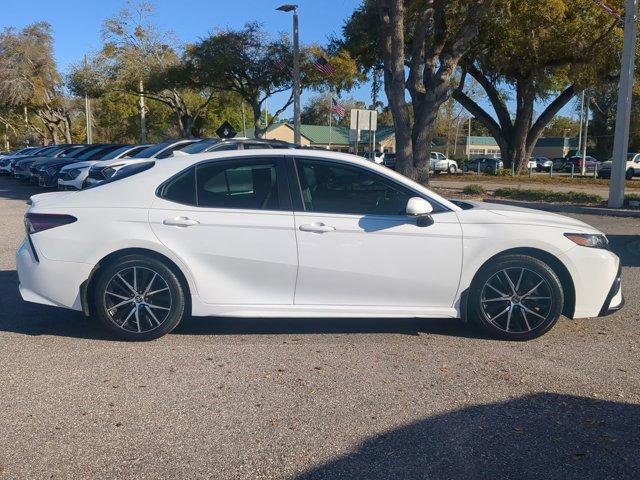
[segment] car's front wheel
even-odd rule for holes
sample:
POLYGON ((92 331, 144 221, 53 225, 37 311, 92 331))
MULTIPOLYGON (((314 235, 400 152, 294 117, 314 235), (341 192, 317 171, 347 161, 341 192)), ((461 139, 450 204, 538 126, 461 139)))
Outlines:
POLYGON ((457 173, 457 169, 455 165, 451 164, 452 165, 449 165, 447 170, 448 174, 453 174, 457 173))
POLYGON ((155 339, 172 331, 182 319, 185 313, 185 293, 180 281, 174 272, 163 262, 151 256, 135 254, 123 257, 109 264, 99 271, 92 294, 94 315, 110 332, 121 339, 146 341, 155 339))
POLYGON ((541 336, 555 325, 562 313, 564 301, 564 294, 559 278, 547 264, 535 258, 525 255, 506 255, 497 259, 479 271, 473 281, 470 289, 468 309, 468 318, 469 322, 491 336, 497 338, 511 340, 528 340, 541 336))

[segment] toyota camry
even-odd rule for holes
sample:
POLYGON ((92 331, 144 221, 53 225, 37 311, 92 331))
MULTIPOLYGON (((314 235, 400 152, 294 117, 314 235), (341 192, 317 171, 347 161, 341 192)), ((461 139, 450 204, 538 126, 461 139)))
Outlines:
POLYGON ((27 236, 16 254, 21 296, 28 301, 77 310, 97 320, 118 337, 131 340, 151 340, 172 331, 185 316, 266 317, 421 317, 460 318, 495 338, 524 340, 543 335, 564 315, 573 319, 603 315, 623 307, 619 258, 609 250, 607 238, 595 228, 569 217, 518 208, 469 202, 451 202, 387 168, 352 155, 312 150, 244 150, 183 156, 177 161, 148 162, 125 168, 107 182, 80 192, 53 192, 33 196, 25 220, 27 236))

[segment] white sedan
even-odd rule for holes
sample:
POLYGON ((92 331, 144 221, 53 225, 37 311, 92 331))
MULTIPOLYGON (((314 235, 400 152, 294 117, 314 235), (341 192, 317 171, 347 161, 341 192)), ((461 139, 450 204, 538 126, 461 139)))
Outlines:
POLYGON ((494 337, 517 340, 531 339, 547 332, 563 314, 575 318, 599 316, 623 307, 619 258, 609 250, 605 235, 581 221, 557 215, 503 206, 451 202, 399 174, 357 156, 312 150, 245 150, 184 156, 180 162, 149 162, 129 166, 119 176, 96 187, 76 192, 57 192, 35 195, 25 218, 27 237, 16 254, 21 296, 27 301, 84 311, 122 339, 149 340, 171 332, 185 315, 243 317, 460 317, 494 337))
POLYGON ((127 145, 112 151, 98 160, 92 160, 76 162, 65 166, 60 169, 58 180, 58 189, 63 190, 79 190, 85 187, 85 181, 88 176, 91 167, 119 159, 123 159, 136 154, 141 151, 149 147, 151 145, 127 145))

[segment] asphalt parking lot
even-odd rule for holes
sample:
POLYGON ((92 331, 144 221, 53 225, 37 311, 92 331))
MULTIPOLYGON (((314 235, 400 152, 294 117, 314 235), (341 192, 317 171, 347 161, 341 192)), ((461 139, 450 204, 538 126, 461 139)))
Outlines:
POLYGON ((625 310, 605 318, 572 321, 564 318, 547 336, 522 344, 478 338, 457 321, 383 319, 317 320, 189 319, 172 334, 151 343, 114 342, 81 314, 23 302, 18 295, 14 253, 23 237, 22 217, 31 188, 0 177, 0 478, 179 478, 288 479, 539 478, 638 478, 640 461, 640 220, 582 215, 576 216, 606 232, 623 263, 623 289, 627 302, 625 310))

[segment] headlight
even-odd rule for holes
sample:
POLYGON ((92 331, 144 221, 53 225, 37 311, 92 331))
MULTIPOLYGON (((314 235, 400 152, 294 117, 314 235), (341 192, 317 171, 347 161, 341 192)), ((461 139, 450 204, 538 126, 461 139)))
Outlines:
POLYGON ((608 249, 609 245, 606 236, 601 234, 593 234, 571 233, 565 233, 564 236, 578 245, 586 247, 593 248, 608 249))
POLYGON ((113 176, 116 172, 117 171, 116 169, 111 167, 106 167, 102 172, 102 173, 105 178, 109 178, 113 176))
POLYGON ((124 164, 116 164, 106 168, 102 170, 102 175, 107 179, 113 176, 124 164))
POLYGON ((81 171, 80 169, 72 169, 68 171, 66 171, 66 175, 67 175, 69 179, 73 179, 77 178, 81 171))

